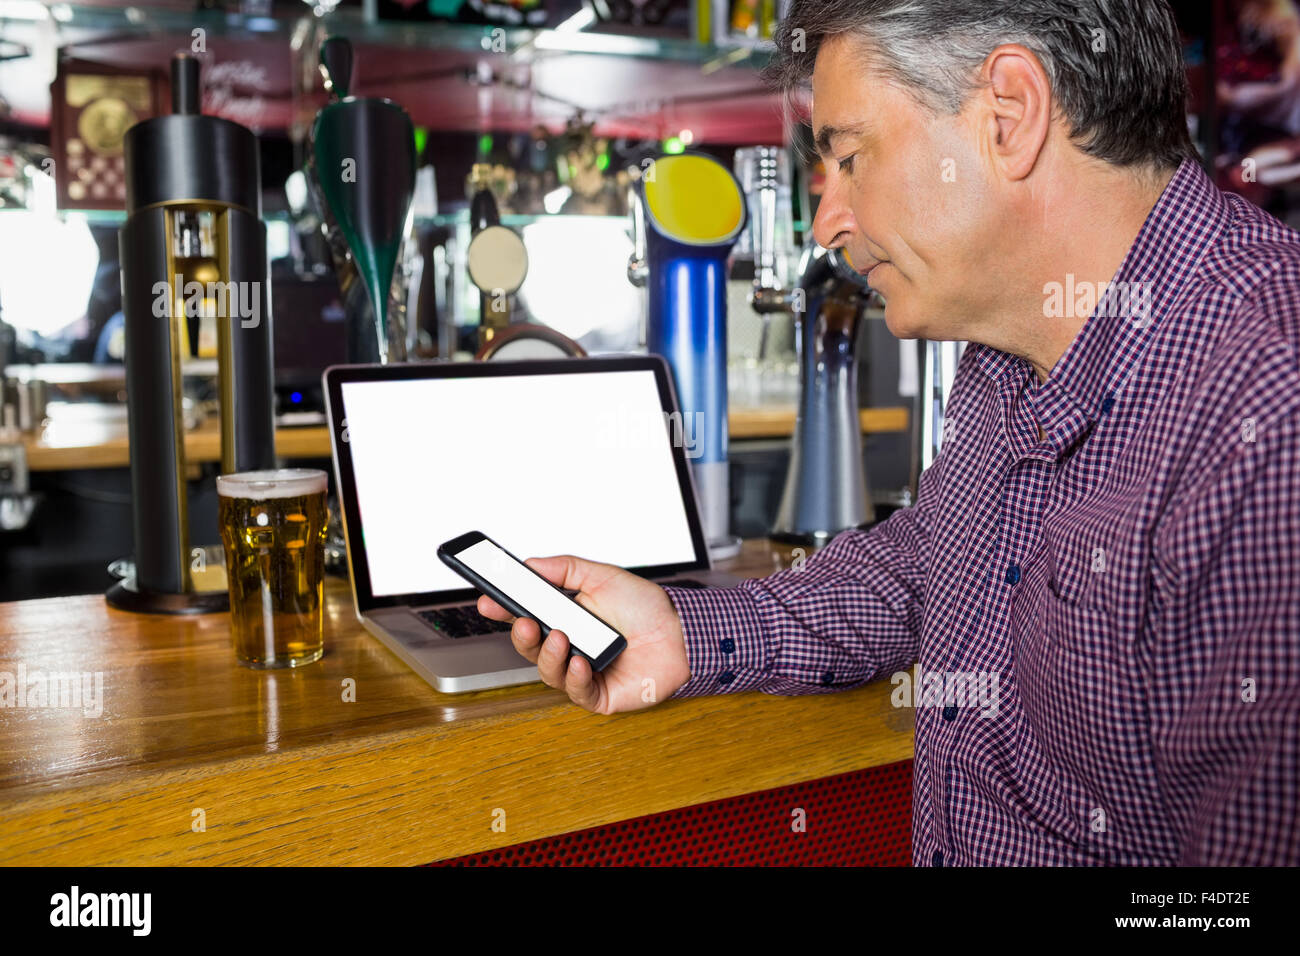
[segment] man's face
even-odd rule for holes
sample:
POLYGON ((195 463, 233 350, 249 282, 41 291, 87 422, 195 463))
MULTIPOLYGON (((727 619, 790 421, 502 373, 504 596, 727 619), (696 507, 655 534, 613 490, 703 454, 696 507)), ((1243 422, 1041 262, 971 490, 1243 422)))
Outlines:
POLYGON ((979 157, 973 109, 953 117, 933 116, 903 91, 874 74, 855 40, 837 36, 820 46, 813 75, 813 131, 826 166, 826 184, 813 225, 814 238, 825 248, 843 248, 850 262, 887 301, 886 320, 891 331, 900 338, 969 339, 973 321, 996 302, 998 249, 1006 239, 1006 224, 998 222, 979 157))

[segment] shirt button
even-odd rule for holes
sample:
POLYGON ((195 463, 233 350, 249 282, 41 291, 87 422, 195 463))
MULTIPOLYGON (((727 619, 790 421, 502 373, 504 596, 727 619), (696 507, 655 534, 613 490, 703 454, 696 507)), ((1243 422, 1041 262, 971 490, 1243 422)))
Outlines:
POLYGON ((723 685, 727 685, 734 681, 735 676, 731 671, 726 671, 718 676, 718 682, 723 685))
POLYGON ((1102 414, 1110 413, 1115 403, 1115 398, 1111 395, 1108 394, 1103 400, 1100 407, 1102 414))
POLYGON ((829 670, 822 675, 821 682, 823 685, 828 686, 832 684, 834 680, 834 672, 829 670))
POLYGON ((1008 584, 1015 585, 1020 580, 1021 572, 1018 564, 1010 564, 1006 570, 1005 579, 1008 584))
POLYGON ((735 648, 735 644, 734 639, 728 637, 721 640, 720 644, 722 652, 726 654, 730 654, 734 652, 735 648))
POLYGON ((943 867, 943 855, 941 851, 935 850, 932 859, 933 866, 938 867, 943 867))
POLYGON ((951 705, 945 707, 942 712, 942 718, 948 721, 953 721, 957 716, 958 710, 956 706, 951 705))

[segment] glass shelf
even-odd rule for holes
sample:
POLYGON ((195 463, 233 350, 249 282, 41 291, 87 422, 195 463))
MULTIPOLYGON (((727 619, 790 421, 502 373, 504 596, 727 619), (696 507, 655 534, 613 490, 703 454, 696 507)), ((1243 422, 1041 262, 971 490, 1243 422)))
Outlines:
MULTIPOLYGON (((761 68, 774 50, 772 41, 738 37, 721 45, 697 43, 688 39, 595 32, 516 28, 450 23, 417 23, 398 21, 366 21, 361 10, 342 7, 320 19, 332 31, 364 45, 469 51, 490 51, 495 41, 504 40, 507 53, 532 57, 555 53, 573 53, 645 58, 721 66, 744 63, 761 68)), ((313 17, 305 9, 302 16, 259 17, 213 10, 147 6, 92 6, 75 4, 54 4, 48 9, 63 42, 78 43, 93 33, 110 33, 126 37, 185 33, 201 28, 215 36, 257 35, 281 37, 287 44, 298 24, 313 17)), ((31 0, 0 0, 0 23, 45 20, 45 8, 31 0)))
MULTIPOLYGON (((631 222, 628 216, 553 213, 521 214, 501 213, 500 224, 508 227, 521 228, 543 220, 548 221, 574 219, 598 221, 603 220, 625 222, 631 222)), ((83 219, 92 224, 122 224, 127 218, 125 210, 104 210, 67 208, 57 210, 58 217, 65 219, 70 217, 83 219)), ((448 226, 469 225, 470 210, 466 207, 461 209, 432 216, 416 216, 416 222, 421 225, 448 226)), ((264 212, 261 217, 264 222, 291 222, 292 218, 286 211, 264 212)), ((0 207, 0 216, 10 211, 24 210, 26 207, 0 207)))

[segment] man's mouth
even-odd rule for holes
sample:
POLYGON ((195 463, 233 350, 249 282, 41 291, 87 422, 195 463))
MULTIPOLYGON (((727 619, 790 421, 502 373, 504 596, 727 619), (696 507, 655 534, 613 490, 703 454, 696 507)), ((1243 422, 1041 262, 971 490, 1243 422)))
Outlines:
POLYGON ((847 249, 841 249, 840 254, 842 258, 856 273, 860 275, 867 281, 876 268, 888 262, 888 260, 877 260, 873 262, 865 269, 861 269, 857 267, 847 249))

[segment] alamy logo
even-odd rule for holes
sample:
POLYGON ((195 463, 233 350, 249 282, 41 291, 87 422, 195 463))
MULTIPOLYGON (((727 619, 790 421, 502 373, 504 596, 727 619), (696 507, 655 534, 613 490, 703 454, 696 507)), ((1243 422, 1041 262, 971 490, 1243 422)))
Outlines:
POLYGON ((894 673, 890 679, 895 688, 891 693, 891 702, 894 707, 958 707, 979 708, 981 718, 992 718, 998 714, 998 676, 997 672, 971 671, 949 671, 933 670, 923 672, 919 662, 913 672, 903 671, 894 673))
POLYGON ((661 446, 665 431, 672 446, 684 448, 687 459, 700 458, 704 453, 703 441, 705 428, 705 417, 703 412, 684 413, 677 411, 649 415, 635 414, 620 406, 614 409, 599 412, 595 415, 593 440, 596 447, 606 450, 631 449, 653 449, 661 446))
POLYGON ((45 672, 38 670, 28 671, 25 663, 19 662, 16 673, 0 670, 0 708, 39 708, 80 707, 86 717, 99 718, 103 711, 103 672, 45 672))
POLYGON ((220 318, 240 318, 243 329, 257 327, 260 323, 261 290, 259 282, 211 281, 204 284, 194 280, 185 283, 183 276, 176 274, 171 283, 161 279, 151 288, 155 296, 152 309, 154 316, 158 318, 183 316, 189 318, 211 315, 220 318))
POLYGON ((68 893, 56 893, 51 898, 50 925, 57 927, 131 927, 134 936, 148 936, 151 930, 151 893, 81 893, 77 885, 73 885, 68 893))
POLYGON ((1123 282, 1097 283, 1077 280, 1073 273, 1066 275, 1066 283, 1050 282, 1043 287, 1044 302, 1043 315, 1050 318, 1070 317, 1086 319, 1095 313, 1100 317, 1131 318, 1141 327, 1145 327, 1151 319, 1152 299, 1151 282, 1123 282))

